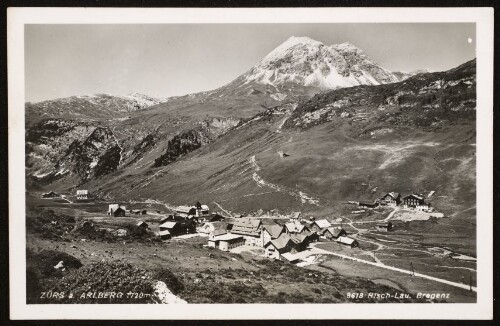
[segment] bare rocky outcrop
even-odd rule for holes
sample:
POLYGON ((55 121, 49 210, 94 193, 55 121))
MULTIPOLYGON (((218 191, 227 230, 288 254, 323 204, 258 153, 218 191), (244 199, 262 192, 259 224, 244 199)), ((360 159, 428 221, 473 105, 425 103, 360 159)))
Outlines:
POLYGON ((165 282, 159 281, 158 280, 154 286, 153 285, 154 290, 153 299, 156 303, 167 304, 187 304, 187 302, 173 294, 168 288, 165 282))

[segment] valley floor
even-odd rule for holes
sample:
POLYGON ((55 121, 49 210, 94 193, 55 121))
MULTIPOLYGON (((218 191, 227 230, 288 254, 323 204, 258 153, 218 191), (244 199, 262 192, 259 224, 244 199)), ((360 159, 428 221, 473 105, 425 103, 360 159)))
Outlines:
MULTIPOLYGON (((418 232, 406 229, 384 233, 373 231, 370 227, 371 223, 394 218, 400 212, 385 210, 378 215, 343 222, 343 227, 360 242, 360 248, 353 249, 340 246, 336 243, 323 241, 313 244, 303 255, 310 262, 298 267, 283 264, 279 272, 285 276, 290 269, 306 278, 302 281, 297 281, 291 286, 276 276, 262 273, 258 279, 251 274, 263 269, 257 262, 266 259, 262 257, 263 248, 235 248, 232 254, 205 248, 208 238, 201 236, 187 236, 161 242, 100 241, 75 239, 70 242, 59 241, 28 233, 27 248, 35 253, 53 249, 73 256, 85 264, 102 261, 125 262, 146 270, 167 267, 180 278, 187 288, 178 295, 189 302, 225 302, 214 298, 208 298, 209 286, 235 285, 241 282, 250 289, 254 286, 263 287, 266 293, 261 296, 241 296, 245 302, 327 302, 343 302, 350 291, 368 294, 370 286, 363 283, 369 281, 395 291, 403 291, 417 297, 418 293, 441 293, 450 294, 445 302, 476 302, 475 288, 469 289, 469 281, 475 286, 476 260, 456 259, 470 256, 453 256, 453 251, 433 245, 424 246, 415 242, 418 232), (335 296, 328 295, 332 285, 331 281, 314 283, 314 287, 306 280, 312 271, 320 271, 329 275, 351 278, 353 282, 362 282, 351 289, 347 286, 335 296), (416 275, 411 277, 410 262, 416 275), (302 297, 296 293, 306 293, 302 297)), ((56 201, 42 201, 48 209, 52 203, 54 211, 81 219, 92 221, 101 228, 111 230, 135 223, 139 218, 149 223, 152 231, 157 230, 160 219, 166 215, 152 210, 146 216, 114 218, 103 214, 105 204, 91 203, 75 205, 56 201)), ((230 293, 225 300, 229 302, 230 293)))

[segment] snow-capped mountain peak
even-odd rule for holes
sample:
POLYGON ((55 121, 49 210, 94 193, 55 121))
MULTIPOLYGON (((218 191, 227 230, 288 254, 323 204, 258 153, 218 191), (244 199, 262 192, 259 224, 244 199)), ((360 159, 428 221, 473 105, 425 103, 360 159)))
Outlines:
POLYGON ((252 81, 262 84, 277 86, 290 82, 305 86, 313 86, 328 89, 333 89, 361 85, 376 85, 400 81, 399 76, 381 67, 372 60, 359 48, 350 42, 346 42, 329 46, 308 37, 297 37, 293 36, 273 50, 243 76, 245 84, 252 81))
POLYGON ((349 42, 342 42, 344 43, 330 45, 332 46, 330 47, 337 50, 350 50, 363 51, 355 45, 349 42))
POLYGON ((429 68, 423 68, 421 69, 417 69, 409 72, 410 75, 414 75, 426 73, 430 73, 435 72, 429 68))

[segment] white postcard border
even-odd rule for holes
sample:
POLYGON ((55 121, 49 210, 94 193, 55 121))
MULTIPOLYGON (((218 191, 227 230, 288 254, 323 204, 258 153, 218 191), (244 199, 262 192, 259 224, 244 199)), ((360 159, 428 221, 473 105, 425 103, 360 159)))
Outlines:
POLYGON ((9 8, 7 20, 8 26, 8 44, 9 176, 10 314, 11 319, 376 319, 492 319, 493 313, 493 88, 493 8, 307 8, 217 9, 97 8, 9 8), (203 23, 219 24, 224 23, 322 23, 356 23, 465 22, 476 23, 477 67, 477 228, 477 304, 404 304, 339 304, 229 304, 149 305, 94 305, 84 304, 66 305, 50 304, 26 305, 25 218, 25 195, 24 60, 24 24, 112 24, 203 23))

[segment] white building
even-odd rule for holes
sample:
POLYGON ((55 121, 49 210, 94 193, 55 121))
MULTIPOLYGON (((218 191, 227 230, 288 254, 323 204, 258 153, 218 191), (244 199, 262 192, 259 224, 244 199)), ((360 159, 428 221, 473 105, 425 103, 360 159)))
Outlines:
POLYGON ((217 248, 223 251, 229 251, 229 250, 237 247, 242 246, 245 244, 245 240, 243 236, 231 234, 225 234, 217 236, 216 236, 210 239, 209 238, 208 245, 210 247, 217 248))
POLYGON ((77 199, 88 199, 88 190, 78 190, 77 189, 76 194, 77 199))

